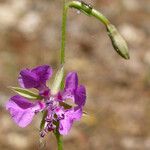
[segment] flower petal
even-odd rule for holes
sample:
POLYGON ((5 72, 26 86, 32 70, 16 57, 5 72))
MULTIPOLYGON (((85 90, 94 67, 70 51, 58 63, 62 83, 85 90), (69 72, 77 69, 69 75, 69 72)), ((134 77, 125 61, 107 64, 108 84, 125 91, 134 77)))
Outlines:
POLYGON ((71 92, 75 90, 77 88, 78 84, 78 77, 76 72, 71 72, 67 74, 65 87, 65 91, 70 91, 71 92))
POLYGON ((19 83, 22 88, 30 88, 37 87, 39 83, 37 82, 39 82, 39 78, 38 77, 35 73, 31 72, 31 70, 27 69, 25 69, 21 71, 20 74, 19 78, 18 79, 19 83))
POLYGON ((78 86, 78 77, 76 72, 71 72, 67 74, 65 86, 64 91, 62 93, 63 100, 69 99, 73 99, 71 100, 76 101, 74 100, 75 98, 75 92, 78 86))
POLYGON ((86 95, 86 90, 84 86, 82 85, 80 85, 77 89, 75 93, 75 104, 77 104, 79 106, 84 106, 85 105, 86 95))
POLYGON ((19 81, 20 86, 24 88, 36 88, 41 90, 41 89, 46 87, 46 85, 45 85, 47 80, 51 77, 52 73, 52 69, 51 67, 47 65, 42 65, 44 66, 39 66, 30 70, 31 69, 25 69, 20 72, 19 81))
POLYGON ((68 110, 65 112, 64 113, 64 119, 60 120, 60 124, 59 129, 60 134, 65 135, 67 135, 71 128, 74 121, 77 121, 81 119, 82 113, 82 108, 76 107, 76 108, 68 110))
POLYGON ((22 97, 18 95, 11 97, 9 101, 7 102, 6 107, 6 108, 10 113, 13 119, 16 123, 17 124, 21 127, 25 127, 29 124, 30 124, 35 114, 36 109, 39 109, 39 107, 33 103, 22 97))
POLYGON ((52 68, 50 66, 46 65, 41 65, 43 66, 39 66, 33 69, 32 68, 32 72, 36 74, 39 78, 40 82, 45 84, 48 79, 52 76, 52 68))
POLYGON ((69 118, 67 118, 60 121, 59 129, 59 133, 62 135, 67 135, 69 132, 72 126, 73 122, 74 121, 69 118))
POLYGON ((70 113, 70 118, 72 118, 72 120, 77 121, 79 121, 81 119, 82 115, 82 108, 77 106, 78 107, 73 107, 75 108, 71 109, 69 115, 70 113))
POLYGON ((70 91, 66 91, 62 92, 62 96, 64 101, 68 99, 70 99, 77 105, 81 107, 85 105, 86 99, 86 90, 84 86, 83 85, 79 85, 77 89, 71 92, 70 91))

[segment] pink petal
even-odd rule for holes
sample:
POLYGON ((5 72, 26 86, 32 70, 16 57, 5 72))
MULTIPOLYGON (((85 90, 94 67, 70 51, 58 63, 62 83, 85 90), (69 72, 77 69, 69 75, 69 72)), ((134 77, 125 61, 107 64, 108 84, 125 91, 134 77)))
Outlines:
POLYGON ((35 114, 36 110, 39 110, 41 107, 39 103, 33 103, 22 97, 18 95, 11 97, 9 101, 6 104, 6 108, 10 113, 12 118, 16 123, 18 125, 21 127, 25 127, 29 124, 30 124, 35 114))

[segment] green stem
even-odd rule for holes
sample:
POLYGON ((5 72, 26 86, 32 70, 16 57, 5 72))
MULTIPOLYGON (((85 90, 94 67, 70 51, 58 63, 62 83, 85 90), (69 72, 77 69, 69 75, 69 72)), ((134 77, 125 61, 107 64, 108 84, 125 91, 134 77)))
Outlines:
POLYGON ((62 30, 61 41, 61 53, 60 56, 61 54, 60 59, 62 66, 65 62, 65 50, 66 36, 66 29, 67 15, 66 3, 65 0, 63 0, 63 6, 62 21, 62 27, 61 32, 62 30))
POLYGON ((40 130, 41 132, 44 128, 45 124, 45 119, 47 115, 47 111, 44 111, 43 113, 42 120, 40 126, 40 130))
POLYGON ((62 28, 61 43, 61 52, 60 56, 61 64, 64 64, 65 62, 65 51, 66 35, 66 30, 67 14, 68 8, 73 8, 77 9, 87 15, 92 16, 96 18, 106 26, 111 23, 109 21, 102 13, 101 13, 93 8, 82 2, 78 1, 73 1, 65 3, 65 0, 63 0, 63 5, 64 3, 63 8, 62 23, 62 28))
POLYGON ((93 8, 89 5, 83 2, 77 1, 73 1, 69 2, 66 4, 67 10, 69 7, 77 9, 80 11, 81 11, 87 15, 92 16, 96 18, 105 25, 108 26, 106 25, 110 24, 109 20, 101 13, 95 9, 93 8))
POLYGON ((59 132, 59 122, 55 122, 56 126, 56 129, 54 131, 55 136, 57 140, 58 150, 63 150, 63 142, 62 137, 59 132))
POLYGON ((63 144, 62 137, 57 129, 55 132, 55 135, 57 140, 58 150, 63 150, 63 144))
MULTIPOLYGON (((65 62, 65 51, 66 35, 66 28, 67 16, 66 1, 67 0, 63 0, 63 5, 62 20, 62 25, 61 32, 62 30, 61 37, 61 46, 60 61, 61 65, 63 66, 65 62)), ((54 132, 55 136, 57 140, 57 142, 58 150, 63 150, 63 142, 62 137, 59 132, 58 127, 59 129, 59 124, 60 123, 56 122, 56 130, 54 132)), ((64 72, 63 73, 64 75, 64 72)), ((62 85, 62 82, 61 83, 62 85)))

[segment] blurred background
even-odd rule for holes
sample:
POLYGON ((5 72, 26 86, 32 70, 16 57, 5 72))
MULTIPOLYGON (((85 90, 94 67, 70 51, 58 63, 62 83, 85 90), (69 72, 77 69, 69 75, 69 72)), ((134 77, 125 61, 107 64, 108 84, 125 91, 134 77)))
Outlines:
MULTIPOLYGON (((88 96, 85 110, 88 112, 88 116, 83 118, 80 122, 76 122, 69 135, 64 137, 64 150, 150 150, 150 0, 87 0, 93 7, 99 10, 108 17, 113 24, 117 27, 128 43, 130 50, 130 60, 123 60, 113 49, 109 37, 107 36, 105 27, 96 19, 77 12, 77 10, 69 10, 67 32, 66 61, 66 72, 76 70, 80 78, 80 82, 86 86, 88 96)), ((17 80, 19 71, 23 68, 32 67, 43 64, 50 64, 56 73, 59 63, 59 54, 61 34, 61 17, 62 5, 60 0, 0 0, 0 125, 0 150, 35 150, 39 149, 39 129, 40 117, 35 117, 31 125, 24 129, 20 128, 11 120, 10 116, 4 107, 5 103, 13 93, 7 86, 18 86, 17 80)), ((56 145, 55 137, 51 133, 46 138, 46 150, 56 150, 56 145)))

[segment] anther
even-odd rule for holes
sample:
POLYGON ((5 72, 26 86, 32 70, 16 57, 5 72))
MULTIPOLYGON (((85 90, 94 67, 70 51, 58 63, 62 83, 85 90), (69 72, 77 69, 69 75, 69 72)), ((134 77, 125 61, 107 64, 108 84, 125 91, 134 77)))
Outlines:
POLYGON ((40 132, 40 137, 44 138, 43 137, 45 136, 46 132, 44 130, 40 132))

